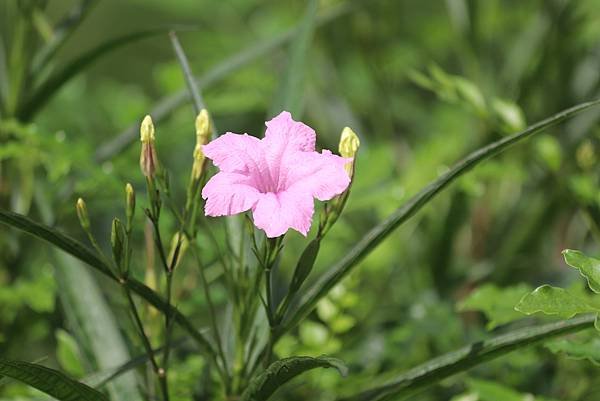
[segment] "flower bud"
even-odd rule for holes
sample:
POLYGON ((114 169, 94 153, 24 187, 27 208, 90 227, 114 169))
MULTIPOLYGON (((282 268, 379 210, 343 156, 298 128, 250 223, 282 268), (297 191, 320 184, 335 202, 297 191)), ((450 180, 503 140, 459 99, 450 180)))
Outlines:
POLYGON ((87 232, 90 228, 90 224, 89 217, 87 209, 86 204, 82 198, 77 199, 76 208, 77 214, 81 227, 87 232))
POLYGON ((350 127, 345 127, 342 131, 340 140, 339 145, 339 152, 342 157, 347 158, 352 158, 353 160, 351 162, 347 163, 345 167, 350 177, 352 177, 354 168, 354 159, 359 148, 360 144, 360 140, 354 131, 350 127))
POLYGON ((111 245, 114 259, 117 264, 120 268, 122 266, 124 251, 124 229, 122 224, 119 219, 115 218, 112 223, 111 236, 111 245))
POLYGON ((155 146, 155 129, 151 118, 148 114, 142 122, 140 129, 140 137, 142 144, 142 148, 140 158, 140 165, 143 175, 149 178, 153 177, 157 169, 158 163, 155 146))
POLYGON ((131 226, 132 222, 135 211, 136 199, 134 190, 131 184, 127 183, 125 188, 126 196, 126 214, 127 224, 128 230, 131 226))
POLYGON ((170 267, 174 269, 178 264, 182 258, 186 251, 189 244, 187 238, 181 233, 177 232, 173 237, 171 241, 170 247, 170 251, 167 259, 170 267))
POLYGON ((205 158, 202 150, 202 146, 208 143, 211 135, 211 128, 210 117, 206 109, 202 109, 198 115, 195 122, 196 134, 196 145, 193 154, 192 179, 197 180, 201 177, 203 170, 205 158))

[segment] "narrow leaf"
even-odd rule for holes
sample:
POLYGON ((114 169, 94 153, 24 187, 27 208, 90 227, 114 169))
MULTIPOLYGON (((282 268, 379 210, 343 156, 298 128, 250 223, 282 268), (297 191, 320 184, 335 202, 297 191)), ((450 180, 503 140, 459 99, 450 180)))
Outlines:
POLYGON ((289 290, 291 293, 295 293, 301 286, 309 275, 314 265, 320 248, 320 239, 313 239, 304 250, 301 255, 295 268, 289 290))
POLYGON ((315 28, 318 5, 318 0, 308 0, 306 7, 306 11, 295 38, 290 48, 287 66, 280 83, 278 91, 270 111, 270 116, 276 115, 283 110, 287 110, 297 117, 301 112, 304 90, 305 71, 307 66, 306 60, 310 49, 310 45, 315 28))
POLYGON ((62 373, 44 366, 26 362, 8 360, 0 358, 0 374, 22 382, 39 390, 61 401, 108 401, 108 398, 103 394, 89 387, 70 378, 62 373))
POLYGON ((183 49, 175 32, 173 30, 169 35, 172 45, 182 70, 190 95, 192 99, 195 112, 197 115, 201 109, 206 108, 198 87, 196 80, 195 80, 187 57, 183 49))
MULTIPOLYGON (((119 282, 119 280, 111 271, 109 267, 88 248, 76 240, 52 228, 33 221, 22 215, 12 212, 0 210, 0 223, 19 229, 35 237, 46 241, 87 264, 114 281, 119 282)), ((131 290, 164 314, 169 313, 178 324, 191 335, 204 352, 205 351, 212 359, 216 354, 213 346, 202 332, 198 331, 194 325, 177 309, 168 303, 159 295, 149 287, 135 279, 130 278, 122 285, 127 285, 131 290)))
POLYGON ((525 295, 515 307, 516 310, 528 315, 540 312, 550 315, 557 315, 562 318, 571 318, 577 314, 593 312, 598 312, 597 309, 589 305, 584 301, 572 295, 562 288, 554 287, 548 285, 544 285, 539 287, 532 292, 525 295))
POLYGON ((242 395, 240 401, 265 401, 280 387, 295 377, 309 370, 317 368, 335 368, 344 377, 347 373, 347 369, 343 362, 337 359, 324 356, 316 357, 317 358, 300 356, 282 359, 273 363, 263 372, 251 381, 249 385, 242 395))
MULTIPOLYGON (((270 37, 244 49, 219 63, 202 76, 195 79, 199 90, 205 89, 210 86, 219 82, 238 70, 290 41, 298 33, 299 27, 294 27, 274 37, 270 37)), ((139 133, 139 123, 135 123, 123 131, 114 138, 99 146, 94 158, 100 162, 108 160, 125 150, 127 146, 137 140, 139 133)), ((170 116, 172 112, 187 102, 190 97, 188 89, 184 88, 178 92, 162 99, 153 106, 150 113, 155 124, 170 116)), ((333 7, 317 18, 317 26, 322 26, 356 9, 349 1, 341 5, 333 7)))
POLYGON ((458 373, 463 372, 473 367, 519 349, 536 344, 553 337, 576 332, 593 327, 594 316, 583 316, 569 320, 520 329, 486 340, 477 342, 453 352, 448 353, 409 370, 384 384, 365 391, 359 394, 345 398, 341 401, 384 401, 404 399, 419 390, 439 382, 458 373))
POLYGON ((34 92, 27 102, 21 105, 17 111, 16 115, 22 121, 29 121, 47 102, 59 89, 71 79, 95 61, 106 54, 118 48, 139 40, 166 33, 166 29, 153 29, 128 34, 109 40, 86 52, 68 64, 60 71, 52 75, 38 88, 34 92))
POLYGON ((581 275, 586 278, 589 288, 596 293, 600 293, 600 260, 587 256, 580 251, 567 249, 562 252, 565 260, 568 265, 576 269, 578 269, 581 275))
POLYGON ((306 316, 314 308, 317 303, 365 257, 392 232, 400 226, 431 201, 434 197, 451 183, 481 162, 504 151, 513 145, 528 138, 545 129, 569 118, 576 114, 599 104, 600 100, 583 103, 558 113, 529 127, 525 130, 492 143, 473 152, 440 177, 429 184, 380 224, 364 235, 360 241, 338 262, 334 265, 310 288, 302 293, 303 295, 296 310, 291 310, 284 322, 284 328, 277 333, 279 335, 293 327, 306 316))

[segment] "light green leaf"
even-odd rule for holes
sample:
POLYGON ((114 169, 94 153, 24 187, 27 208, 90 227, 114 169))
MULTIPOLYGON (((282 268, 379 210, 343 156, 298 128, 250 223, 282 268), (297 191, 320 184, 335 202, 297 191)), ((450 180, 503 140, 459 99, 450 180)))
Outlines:
POLYGON ((514 306, 522 299, 523 295, 531 291, 531 287, 522 283, 514 286, 504 288, 500 288, 493 284, 486 284, 476 289, 465 299, 460 303, 458 307, 460 311, 469 311, 474 310, 483 312, 488 320, 486 327, 489 331, 500 325, 519 319, 523 317, 521 313, 515 310, 514 306))
POLYGON ((75 377, 82 377, 85 372, 84 368, 81 362, 81 356, 79 348, 75 339, 67 332, 61 329, 58 329, 55 334, 57 342, 57 348, 56 355, 62 369, 63 369, 75 377))
POLYGON ((240 401, 265 401, 280 387, 295 377, 309 370, 317 368, 335 368, 344 377, 347 373, 347 369, 343 362, 338 359, 324 356, 316 357, 300 356, 282 359, 273 363, 263 372, 251 381, 248 387, 242 395, 240 401))
POLYGON ((596 293, 600 293, 600 260, 586 256, 586 255, 579 251, 566 249, 562 252, 566 263, 570 266, 579 270, 580 274, 585 277, 591 290, 596 293))
POLYGON ((0 374, 22 382, 43 392, 61 401, 108 401, 108 398, 103 394, 87 386, 72 379, 60 372, 40 365, 26 362, 0 359, 0 374))
POLYGON ((558 315, 559 317, 567 319, 581 313, 598 312, 598 309, 588 304, 584 301, 572 295, 563 289, 557 287, 553 287, 549 285, 544 285, 539 287, 532 292, 525 295, 515 307, 516 310, 528 315, 539 312, 550 315, 558 315))
POLYGON ((575 106, 556 114, 529 127, 525 130, 490 144, 473 152, 440 177, 429 184, 399 208, 381 223, 362 236, 361 240, 353 246, 345 256, 332 266, 307 290, 298 292, 303 295, 295 309, 290 309, 283 323, 283 327, 275 335, 280 335, 296 325, 311 312, 317 303, 361 261, 392 232, 408 220, 450 184, 473 168, 481 162, 502 152, 511 146, 534 135, 539 132, 593 106, 600 104, 600 99, 575 106))

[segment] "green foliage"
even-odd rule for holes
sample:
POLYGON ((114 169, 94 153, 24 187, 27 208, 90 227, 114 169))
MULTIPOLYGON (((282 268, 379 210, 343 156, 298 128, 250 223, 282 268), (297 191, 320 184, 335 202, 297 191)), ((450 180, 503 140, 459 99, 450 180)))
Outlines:
POLYGON ((581 252, 573 250, 566 250, 562 252, 566 262, 570 266, 578 270, 583 277, 586 278, 589 288, 596 293, 600 293, 600 261, 585 255, 581 252))
POLYGON ((538 312, 540 312, 551 315, 557 315, 562 318, 567 319, 582 313, 594 313, 600 310, 582 300, 572 295, 564 289, 547 285, 544 285, 539 287, 532 292, 524 296, 515 307, 516 310, 529 315, 538 312))

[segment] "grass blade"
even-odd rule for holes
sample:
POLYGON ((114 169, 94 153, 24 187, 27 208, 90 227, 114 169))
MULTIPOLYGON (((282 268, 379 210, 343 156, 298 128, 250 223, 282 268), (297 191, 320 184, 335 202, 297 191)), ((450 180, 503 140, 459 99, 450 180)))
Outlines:
MULTIPOLYGON (((296 27, 284 32, 277 36, 266 39, 237 53, 218 64, 201 77, 195 78, 197 86, 201 90, 219 82, 232 73, 283 45, 293 39, 300 28, 296 27)), ((135 123, 123 131, 114 138, 99 146, 95 156, 98 163, 111 159, 126 149, 128 145, 136 141, 139 135, 139 123, 135 123)), ((155 124, 170 116, 172 112, 189 100, 190 96, 189 91, 185 88, 178 92, 164 98, 154 105, 150 113, 155 124)), ((348 13, 357 7, 353 3, 347 3, 333 8, 316 18, 316 26, 322 26, 348 13)))
POLYGON ((22 382, 43 392, 61 401, 108 401, 108 397, 94 389, 72 379, 60 372, 41 365, 25 362, 0 359, 0 374, 22 382))
POLYGON ((169 35, 172 45, 179 62, 182 69, 189 92, 193 101, 194 110, 196 115, 203 109, 206 108, 205 104, 201 95, 196 81, 192 73, 187 56, 186 56, 175 32, 171 31, 169 35))
POLYGON ((369 232, 338 262, 334 265, 307 290, 303 292, 295 310, 291 310, 284 321, 283 328, 278 331, 278 336, 290 329, 310 313, 320 299, 324 296, 341 280, 365 257, 394 230, 404 223, 451 183, 481 162, 500 153, 515 144, 530 137, 535 134, 572 116, 600 103, 600 99, 580 104, 560 112, 529 127, 523 131, 497 141, 475 151, 459 162, 451 169, 440 177, 429 184, 380 224, 375 227, 369 232))
POLYGON ((467 370, 473 367, 516 350, 539 343, 547 339, 592 328, 594 324, 595 316, 584 316, 569 320, 545 324, 535 327, 524 328, 469 345, 453 352, 448 353, 407 371, 384 385, 367 390, 357 395, 349 397, 339 401, 379 401, 403 398, 453 375, 467 370))
POLYGON ((39 88, 34 91, 33 95, 18 108, 16 115, 22 121, 29 121, 49 100, 59 89, 71 79, 95 61, 106 54, 118 48, 139 40, 166 33, 166 29, 154 29, 131 33, 109 40, 86 52, 68 64, 60 71, 50 76, 39 88))
MULTIPOLYGON (((119 284, 119 279, 113 274, 108 266, 91 250, 76 240, 52 228, 33 221, 22 215, 12 212, 0 210, 0 222, 23 231, 35 237, 46 241, 87 264, 119 284)), ((159 295, 144 284, 130 277, 124 284, 138 295, 164 314, 169 313, 182 328, 187 331, 205 353, 214 360, 216 354, 213 346, 202 332, 197 329, 178 309, 169 304, 159 295)))
POLYGON ((283 76, 276 96, 271 108, 269 117, 277 114, 283 110, 287 110, 293 115, 298 117, 301 114, 303 101, 306 61, 310 48, 310 44, 315 30, 318 5, 318 1, 314 0, 308 0, 304 17, 298 28, 298 31, 292 44, 289 53, 289 60, 283 76))

